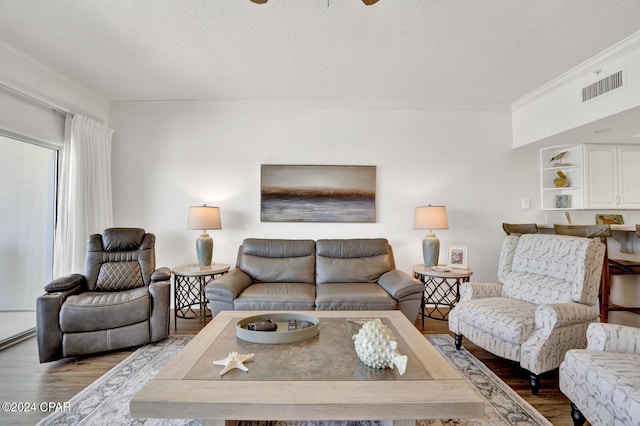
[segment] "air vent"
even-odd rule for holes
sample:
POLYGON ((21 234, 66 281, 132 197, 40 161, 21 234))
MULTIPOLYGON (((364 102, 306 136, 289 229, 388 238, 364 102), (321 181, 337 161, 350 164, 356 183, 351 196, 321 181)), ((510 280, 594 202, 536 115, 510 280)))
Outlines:
POLYGON ((586 102, 613 90, 620 88, 623 84, 622 70, 617 72, 606 77, 583 88, 582 89, 582 102, 586 102))

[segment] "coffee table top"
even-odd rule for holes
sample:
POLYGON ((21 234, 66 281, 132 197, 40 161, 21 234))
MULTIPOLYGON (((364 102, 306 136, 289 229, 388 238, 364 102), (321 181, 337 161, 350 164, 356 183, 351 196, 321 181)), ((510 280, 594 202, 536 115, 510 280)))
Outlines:
POLYGON ((320 319, 319 335, 306 341, 274 345, 249 343, 235 337, 235 325, 240 319, 261 313, 252 311, 223 311, 216 316, 175 358, 132 399, 130 406, 132 417, 223 419, 244 420, 371 420, 438 418, 473 418, 483 416, 483 399, 441 355, 400 311, 328 311, 304 312, 320 319), (346 319, 362 319, 380 318, 397 336, 400 354, 409 356, 407 371, 403 377, 394 369, 378 370, 364 366, 356 355, 346 319), (246 365, 250 371, 232 370, 223 376, 218 375, 222 367, 213 366, 212 362, 223 358, 233 351, 256 354, 246 365))

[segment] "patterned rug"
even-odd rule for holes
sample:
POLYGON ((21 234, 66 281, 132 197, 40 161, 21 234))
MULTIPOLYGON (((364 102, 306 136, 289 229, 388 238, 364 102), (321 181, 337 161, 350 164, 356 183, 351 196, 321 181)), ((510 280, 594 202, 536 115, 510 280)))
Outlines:
MULTIPOLYGON (((40 421, 37 426, 54 425, 127 425, 178 426, 201 426, 201 420, 174 420, 131 418, 129 414, 129 401, 145 383, 155 376, 190 340, 190 336, 172 337, 160 343, 147 345, 139 349, 69 401, 71 408, 71 412, 57 412, 40 421)), ((418 420, 418 426, 471 425, 485 426, 502 425, 552 425, 547 420, 503 382, 482 363, 466 350, 456 351, 453 340, 449 335, 424 335, 479 392, 485 399, 485 412, 482 419, 418 420)), ((303 422, 269 422, 239 422, 245 426, 380 426, 380 422, 303 422)))

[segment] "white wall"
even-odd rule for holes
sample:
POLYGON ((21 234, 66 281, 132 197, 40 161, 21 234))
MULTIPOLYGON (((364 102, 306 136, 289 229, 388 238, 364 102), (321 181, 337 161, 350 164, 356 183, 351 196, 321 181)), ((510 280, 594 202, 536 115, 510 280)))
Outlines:
POLYGON ((239 243, 246 237, 314 238, 386 237, 393 244, 398 267, 410 273, 412 265, 421 262, 421 241, 426 231, 412 230, 414 207, 430 203, 447 205, 450 230, 435 231, 441 240, 441 262, 445 261, 447 244, 468 245, 470 266, 475 272, 473 280, 495 281, 499 248, 504 235, 501 229, 502 221, 544 221, 544 216, 539 209, 538 153, 534 148, 511 149, 511 116, 509 110, 405 110, 316 108, 308 106, 184 102, 180 103, 114 103, 110 111, 110 126, 115 129, 113 141, 113 178, 114 220, 116 226, 141 226, 157 235, 157 260, 159 265, 172 267, 195 262, 195 240, 200 232, 185 230, 188 206, 205 203, 221 207, 223 230, 209 232, 214 239, 214 262, 234 264, 239 243), (260 164, 361 164, 377 166, 377 224, 260 223, 260 164), (532 210, 521 210, 521 197, 532 197, 532 210))

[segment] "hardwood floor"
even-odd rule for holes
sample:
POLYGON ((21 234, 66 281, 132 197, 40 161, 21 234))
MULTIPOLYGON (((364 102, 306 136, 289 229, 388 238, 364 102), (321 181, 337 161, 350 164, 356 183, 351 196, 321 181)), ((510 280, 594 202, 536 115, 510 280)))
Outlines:
MULTIPOLYGON (((76 394, 101 376, 118 363, 134 352, 136 348, 88 357, 68 359, 40 365, 38 360, 36 340, 33 338, 0 351, 0 402, 36 403, 36 410, 31 412, 11 413, 0 412, 0 425, 33 425, 50 413, 39 409, 42 402, 67 402, 76 394)), ((544 375, 541 389, 538 396, 531 395, 528 383, 528 375, 516 364, 493 355, 465 340, 464 347, 471 352, 553 424, 558 426, 571 425, 569 402, 558 389, 558 375, 556 370, 544 375)), ((199 320, 178 320, 178 328, 175 332, 173 322, 170 328, 171 335, 195 335, 203 325, 199 320)), ((424 332, 434 334, 448 333, 447 321, 426 320, 424 332)), ((419 321, 416 327, 421 328, 419 321)))

